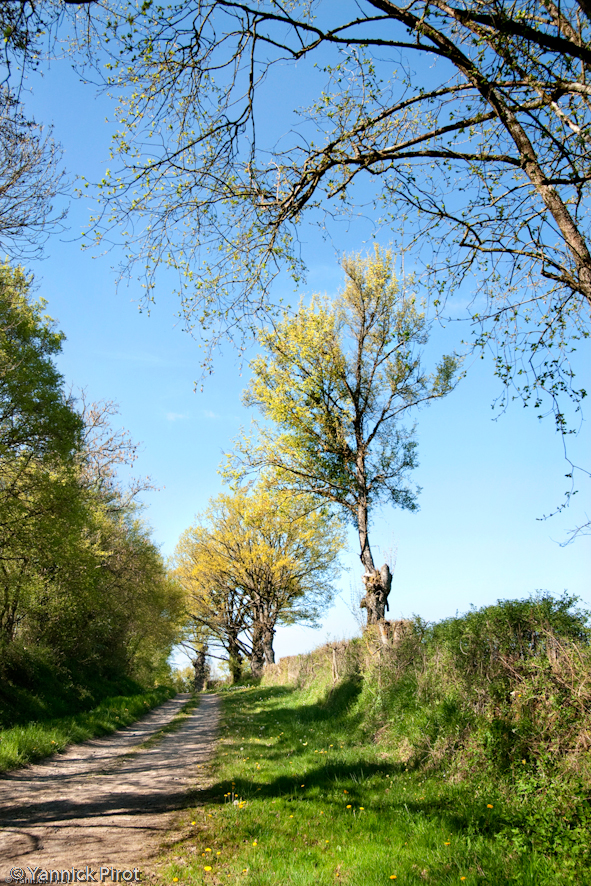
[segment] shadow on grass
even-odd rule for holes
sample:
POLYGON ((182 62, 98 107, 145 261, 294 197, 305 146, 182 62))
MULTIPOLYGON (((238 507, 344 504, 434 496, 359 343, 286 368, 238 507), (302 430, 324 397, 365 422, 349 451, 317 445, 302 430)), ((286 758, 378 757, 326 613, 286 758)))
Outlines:
MULTIPOLYGON (((309 749, 292 745, 294 735, 285 734, 290 747, 264 748, 265 760, 271 764, 284 762, 287 757, 297 763, 303 755, 308 757, 303 787, 304 773, 282 773, 270 780, 259 781, 253 778, 237 776, 232 780, 219 781, 202 794, 202 800, 213 805, 225 805, 230 794, 250 801, 279 799, 286 803, 317 804, 320 800, 325 810, 343 811, 343 800, 333 796, 336 788, 347 791, 347 800, 354 807, 367 803, 367 792, 364 783, 375 777, 396 777, 409 772, 406 764, 389 761, 347 760, 331 760, 328 753, 323 761, 309 769, 309 749)), ((277 730, 299 734, 308 727, 328 724, 335 732, 358 744, 362 715, 353 708, 362 687, 361 680, 354 676, 330 689, 316 702, 298 705, 296 709, 280 703, 291 697, 297 689, 290 687, 258 687, 228 700, 226 714, 240 730, 241 739, 228 746, 235 752, 241 750, 240 741, 251 741, 272 734, 277 730), (263 712, 257 709, 262 702, 265 706, 263 712)), ((451 833, 493 835, 517 823, 508 820, 499 809, 494 816, 482 811, 482 804, 467 796, 458 788, 445 796, 416 799, 388 796, 385 792, 371 804, 374 811, 413 819, 419 817, 435 819, 451 833)), ((252 753, 256 746, 247 748, 243 753, 252 753)))

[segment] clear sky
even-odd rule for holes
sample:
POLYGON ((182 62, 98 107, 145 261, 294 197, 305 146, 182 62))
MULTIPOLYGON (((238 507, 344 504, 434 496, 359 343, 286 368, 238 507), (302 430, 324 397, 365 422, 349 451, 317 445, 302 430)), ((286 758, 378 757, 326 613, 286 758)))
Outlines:
MULTIPOLYGON (((375 516, 374 552, 380 563, 395 550, 397 559, 389 610, 392 619, 416 614, 433 621, 503 598, 524 597, 539 589, 576 594, 591 608, 591 540, 588 536, 562 548, 567 531, 591 514, 590 482, 581 477, 572 506, 548 521, 538 519, 559 505, 568 484, 561 443, 550 418, 542 422, 516 402, 495 422, 491 402, 501 392, 488 359, 467 363, 468 375, 453 394, 418 415, 419 466, 414 479, 423 488, 419 514, 386 508, 375 516)), ((68 384, 86 388, 90 398, 118 401, 121 423, 143 446, 136 473, 150 475, 160 491, 146 496, 146 517, 164 554, 171 555, 180 534, 223 487, 217 466, 251 416, 241 404, 241 393, 248 380, 248 366, 239 367, 236 354, 227 346, 201 393, 193 388, 199 376, 199 345, 185 333, 164 274, 151 315, 139 312, 140 284, 116 288, 116 254, 96 256, 81 251, 79 237, 93 208, 89 199, 72 200, 66 231, 50 238, 45 261, 30 266, 49 311, 67 337, 59 364, 68 384)), ((54 62, 43 78, 32 77, 27 104, 39 122, 54 123, 54 134, 65 150, 65 164, 70 175, 97 180, 106 168, 113 113, 109 100, 80 83, 66 61, 54 62)), ((305 651, 330 638, 346 638, 359 630, 351 605, 361 583, 356 537, 352 531, 338 600, 317 632, 299 627, 279 630, 276 645, 278 656, 305 651)), ((304 255, 311 270, 305 291, 335 292, 342 280, 335 250, 363 250, 363 230, 352 225, 337 244, 324 243, 304 232, 304 255)), ((433 359, 454 349, 469 330, 454 324, 434 330, 428 350, 433 359)), ((591 466, 591 436, 586 423, 579 437, 571 441, 571 455, 591 466)), ((580 356, 580 383, 589 388, 589 352, 580 356)))

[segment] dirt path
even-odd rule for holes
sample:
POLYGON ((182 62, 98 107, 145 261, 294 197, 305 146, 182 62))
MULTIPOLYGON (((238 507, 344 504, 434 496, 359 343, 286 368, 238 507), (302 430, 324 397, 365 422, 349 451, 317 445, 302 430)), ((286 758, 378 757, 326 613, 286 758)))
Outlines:
POLYGON ((219 716, 219 702, 215 696, 205 695, 179 731, 166 735, 149 748, 140 747, 152 734, 169 722, 188 700, 189 695, 179 695, 137 722, 107 738, 97 739, 73 746, 43 762, 0 776, 0 882, 6 882, 12 868, 19 868, 30 881, 32 869, 38 868, 35 880, 43 882, 42 870, 60 871, 60 882, 68 882, 62 871, 74 868, 74 879, 82 883, 86 879, 104 883, 134 881, 152 871, 151 863, 173 822, 175 810, 183 808, 189 788, 197 789, 205 783, 199 767, 210 758, 214 747, 219 716), (87 878, 86 865, 96 872, 87 878))

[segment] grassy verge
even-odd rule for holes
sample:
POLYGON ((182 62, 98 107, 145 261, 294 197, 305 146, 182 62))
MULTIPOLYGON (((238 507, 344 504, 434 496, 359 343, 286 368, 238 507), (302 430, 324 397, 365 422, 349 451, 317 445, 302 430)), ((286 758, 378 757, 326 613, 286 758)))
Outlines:
POLYGON ((132 723, 149 711, 175 695, 175 691, 169 686, 161 686, 153 690, 127 696, 118 696, 105 699, 92 710, 61 718, 44 720, 17 726, 0 732, 0 771, 5 771, 44 758, 57 751, 63 750, 67 745, 84 741, 96 736, 106 735, 132 723))
POLYGON ((342 682, 330 693, 281 687, 250 688, 223 694, 224 718, 217 757, 212 766, 213 785, 204 804, 186 812, 186 837, 174 847, 174 855, 163 870, 164 883, 260 886, 320 886, 342 882, 370 886, 392 882, 403 884, 520 884, 524 886, 586 882, 564 851, 545 852, 521 837, 519 813, 489 778, 450 785, 442 774, 430 774, 397 762, 384 748, 367 737, 358 704, 360 681, 353 678, 342 682))

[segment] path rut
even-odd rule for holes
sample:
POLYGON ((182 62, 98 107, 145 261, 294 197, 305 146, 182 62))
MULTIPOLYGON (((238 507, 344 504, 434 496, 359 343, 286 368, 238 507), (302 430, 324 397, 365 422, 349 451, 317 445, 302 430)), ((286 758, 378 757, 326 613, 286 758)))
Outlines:
MULTIPOLYGON (((219 701, 214 695, 202 695, 199 707, 191 712, 179 731, 164 736, 149 748, 142 747, 143 743, 176 715, 191 696, 181 694, 130 726, 106 738, 96 739, 74 746, 42 762, 0 776, 0 881, 9 880, 11 868, 20 868, 30 880, 30 869, 48 870, 113 868, 124 870, 138 869, 146 877, 175 817, 174 813, 186 805, 188 791, 205 787, 206 776, 200 768, 213 754, 219 719, 219 701)), ((105 875, 104 882, 111 882, 115 877, 105 875)))

